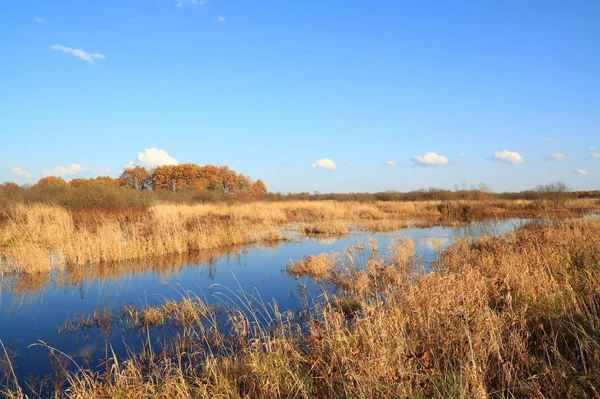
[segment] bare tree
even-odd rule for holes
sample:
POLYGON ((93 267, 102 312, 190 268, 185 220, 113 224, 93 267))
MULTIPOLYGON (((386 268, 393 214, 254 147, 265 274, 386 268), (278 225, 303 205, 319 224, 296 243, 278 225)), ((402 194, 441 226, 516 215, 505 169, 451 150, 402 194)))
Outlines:
POLYGON ((536 189, 538 194, 538 198, 542 200, 547 200, 551 201, 554 207, 558 207, 563 206, 566 201, 570 196, 570 190, 567 185, 562 182, 555 182, 550 184, 542 185, 538 185, 536 189))

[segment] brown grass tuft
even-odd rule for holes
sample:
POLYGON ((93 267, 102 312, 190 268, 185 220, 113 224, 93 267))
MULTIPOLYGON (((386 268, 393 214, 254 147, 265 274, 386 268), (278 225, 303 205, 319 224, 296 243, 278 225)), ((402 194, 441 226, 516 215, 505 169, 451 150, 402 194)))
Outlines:
POLYGON ((307 276, 316 281, 320 281, 329 276, 333 269, 334 263, 329 255, 325 254, 320 254, 315 256, 309 255, 300 260, 290 264, 287 269, 288 273, 297 278, 303 276, 307 276))

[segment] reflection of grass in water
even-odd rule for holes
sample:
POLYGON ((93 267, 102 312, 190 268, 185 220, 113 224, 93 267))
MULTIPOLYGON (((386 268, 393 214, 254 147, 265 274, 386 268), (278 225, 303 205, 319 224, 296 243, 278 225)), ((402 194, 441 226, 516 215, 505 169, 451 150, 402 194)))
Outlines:
POLYGON ((49 273, 6 275, 0 277, 0 284, 3 290, 11 294, 12 298, 20 298, 28 300, 36 299, 31 294, 36 293, 40 294, 50 287, 74 287, 81 286, 84 282, 98 280, 105 282, 117 281, 125 276, 134 276, 151 272, 166 276, 176 273, 185 266, 192 265, 206 267, 210 276, 217 262, 223 260, 228 262, 233 261, 241 262, 247 254, 249 249, 259 250, 268 248, 272 248, 280 243, 268 242, 270 243, 247 246, 241 245, 195 252, 109 263, 73 268, 69 267, 49 273))
POLYGON ((600 220, 581 220, 545 225, 531 225, 508 235, 455 242, 440 258, 437 273, 417 274, 410 240, 399 241, 384 259, 368 255, 368 248, 352 248, 340 254, 333 274, 343 283, 336 295, 326 294, 302 311, 299 319, 261 301, 259 297, 226 290, 221 297, 237 305, 217 308, 192 295, 155 306, 135 308, 119 317, 142 332, 170 325, 177 333, 158 342, 148 339, 145 346, 121 361, 112 358, 107 376, 86 370, 68 376, 71 397, 235 397, 262 398, 293 397, 462 397, 481 398, 500 394, 509 397, 594 397, 600 385, 600 316, 598 302, 600 295, 600 220), (217 321, 218 312, 226 318, 226 330, 217 321))

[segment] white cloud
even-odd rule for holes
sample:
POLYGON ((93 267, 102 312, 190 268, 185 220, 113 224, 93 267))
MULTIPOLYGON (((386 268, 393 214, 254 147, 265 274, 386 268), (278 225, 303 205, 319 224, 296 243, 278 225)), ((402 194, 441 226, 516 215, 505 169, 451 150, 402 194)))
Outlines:
POLYGON ((136 163, 133 161, 128 162, 125 166, 125 169, 130 169, 136 166, 136 163))
POLYGON ((217 19, 217 21, 222 23, 225 22, 226 18, 223 16, 218 16, 217 19))
POLYGON ((522 164, 524 161, 521 155, 517 152, 513 152, 506 150, 498 151, 493 153, 492 160, 499 162, 504 162, 510 164, 522 164))
POLYGON ((44 22, 44 20, 43 19, 39 17, 36 17, 35 16, 34 21, 39 24, 43 24, 44 22))
POLYGON ((598 150, 597 149, 596 147, 592 146, 591 147, 590 145, 589 150, 594 151, 598 150))
POLYGON ((336 165, 334 161, 330 159, 326 158, 322 158, 324 159, 320 159, 310 165, 314 168, 318 168, 317 167, 330 170, 336 170, 336 165))
POLYGON ((176 6, 181 8, 182 7, 186 5, 202 5, 207 1, 205 0, 177 0, 176 6))
POLYGON ((554 144, 555 145, 557 144, 555 139, 548 137, 542 137, 541 140, 544 141, 550 142, 554 144))
POLYGON ((169 155, 165 150, 159 150, 156 148, 149 148, 145 149, 143 153, 138 153, 137 160, 141 163, 151 167, 170 165, 177 165, 179 164, 177 160, 169 155))
POLYGON ((24 170, 23 168, 19 167, 15 167, 11 169, 11 171, 14 175, 18 176, 29 177, 27 178, 32 177, 32 174, 24 170))
POLYGON ((397 166, 397 162, 392 160, 388 160, 388 161, 383 162, 384 165, 391 166, 397 166))
POLYGON ((586 175, 589 173, 585 170, 581 169, 577 169, 573 172, 580 175, 586 175))
POLYGON ((557 162, 566 162, 568 159, 568 157, 563 154, 556 152, 552 153, 546 158, 549 160, 551 160, 557 162))
POLYGON ((352 162, 351 161, 347 161, 346 165, 347 163, 347 166, 352 166, 352 162))
POLYGON ((42 173, 45 177, 50 176, 62 177, 73 176, 82 173, 88 172, 92 172, 92 170, 79 164, 74 163, 66 167, 62 166, 58 166, 52 170, 44 169, 43 168, 42 173))
POLYGON ((439 165, 447 164, 448 160, 445 156, 439 155, 433 152, 425 153, 427 154, 414 156, 413 159, 417 164, 426 166, 439 165))
POLYGON ((595 158, 600 158, 600 153, 592 153, 592 157, 595 158))
POLYGON ((463 152, 459 152, 458 155, 461 157, 467 157, 467 153, 463 152))
POLYGON ((105 167, 99 170, 101 171, 99 172, 104 173, 110 173, 111 170, 110 167, 105 167))
POLYGON ((89 53, 79 49, 75 49, 61 45, 57 44, 51 47, 52 50, 59 50, 72 55, 93 64, 95 63, 94 59, 105 59, 105 55, 97 53, 89 53))

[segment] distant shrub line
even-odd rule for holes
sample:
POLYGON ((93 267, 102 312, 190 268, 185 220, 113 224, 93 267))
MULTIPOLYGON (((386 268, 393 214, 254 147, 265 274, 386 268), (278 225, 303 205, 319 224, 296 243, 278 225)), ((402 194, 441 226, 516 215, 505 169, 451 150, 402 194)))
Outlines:
POLYGON ((294 193, 268 192, 267 187, 262 180, 253 181, 250 177, 238 173, 225 166, 217 167, 212 165, 200 166, 193 164, 183 164, 175 166, 162 166, 151 170, 138 166, 125 169, 118 178, 103 176, 89 179, 75 178, 68 182, 59 177, 45 177, 33 185, 20 186, 13 183, 0 184, 0 208, 16 203, 44 203, 58 205, 73 209, 114 209, 147 206, 160 202, 187 203, 248 202, 256 200, 277 202, 282 201, 321 201, 325 200, 363 202, 394 201, 439 201, 524 200, 534 201, 542 205, 547 204, 558 208, 568 200, 580 198, 600 198, 600 190, 590 191, 571 191, 562 183, 554 183, 519 192, 492 193, 484 184, 469 189, 459 188, 453 190, 433 188, 404 192, 392 191, 372 193, 334 193, 306 192, 294 193))

